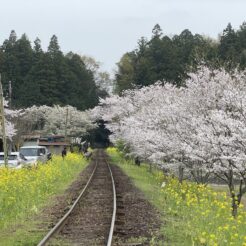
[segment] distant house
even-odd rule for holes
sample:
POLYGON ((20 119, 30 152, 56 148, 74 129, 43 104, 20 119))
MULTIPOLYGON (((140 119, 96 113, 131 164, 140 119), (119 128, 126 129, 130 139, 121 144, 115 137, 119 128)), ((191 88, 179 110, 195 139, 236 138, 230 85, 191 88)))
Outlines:
POLYGON ((42 137, 41 136, 37 134, 38 135, 27 135, 23 136, 24 141, 23 146, 43 146, 47 147, 49 151, 53 154, 57 154, 60 155, 62 151, 63 148, 71 145, 69 143, 65 141, 65 137, 61 135, 54 135, 42 137))
POLYGON ((31 134, 27 135, 23 135, 22 137, 23 141, 23 146, 35 146, 39 145, 40 134, 31 134))
POLYGON ((54 135, 52 136, 41 137, 39 140, 39 146, 43 146, 47 147, 52 154, 61 154, 63 148, 66 147, 70 146, 70 144, 69 143, 65 141, 65 137, 63 136, 54 135))

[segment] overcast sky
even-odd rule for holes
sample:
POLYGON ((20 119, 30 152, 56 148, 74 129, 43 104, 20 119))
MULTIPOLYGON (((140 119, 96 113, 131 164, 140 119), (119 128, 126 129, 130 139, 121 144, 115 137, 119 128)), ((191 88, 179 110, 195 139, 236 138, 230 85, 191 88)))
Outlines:
POLYGON ((238 28, 246 18, 246 0, 0 0, 0 43, 9 36, 10 30, 15 30, 18 37, 25 32, 32 42, 36 37, 41 38, 43 49, 46 49, 50 38, 53 34, 57 34, 62 51, 66 52, 70 51, 92 56, 103 63, 103 68, 111 72, 120 58, 125 52, 133 50, 136 46, 138 39, 143 36, 150 38, 152 29, 157 22, 160 25, 164 33, 169 35, 178 34, 185 29, 189 29, 194 33, 204 34, 216 38, 220 34, 230 21, 234 28, 238 28))

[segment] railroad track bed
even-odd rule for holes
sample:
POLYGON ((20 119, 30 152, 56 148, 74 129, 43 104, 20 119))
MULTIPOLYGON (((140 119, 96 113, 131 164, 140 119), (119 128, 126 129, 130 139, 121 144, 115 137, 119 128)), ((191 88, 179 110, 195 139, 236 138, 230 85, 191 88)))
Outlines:
POLYGON ((121 169, 117 165, 112 165, 111 169, 114 175, 115 182, 116 186, 117 202, 116 223, 114 233, 113 241, 112 245, 124 245, 128 246, 149 245, 149 241, 153 235, 157 235, 161 225, 160 214, 153 207, 145 197, 141 191, 135 187, 129 177, 123 173, 121 169))
MULTIPOLYGON (((81 180, 77 181, 80 185, 80 191, 85 185, 95 167, 95 173, 91 181, 78 204, 72 212, 63 226, 53 237, 46 245, 85 245, 87 246, 94 245, 98 246, 107 244, 110 228, 112 223, 113 205, 113 195, 112 184, 109 170, 107 164, 107 158, 105 153, 100 149, 94 155, 91 163, 80 176, 81 180)), ((128 177, 115 165, 110 165, 115 181, 117 202, 116 203, 116 219, 113 234, 113 240, 112 245, 148 245, 148 240, 151 236, 151 233, 159 229, 160 225, 160 221, 157 213, 150 204, 144 197, 141 192, 134 187, 128 177), (145 243, 140 243, 139 238, 146 238, 145 243)), ((64 207, 62 201, 60 206, 56 204, 53 208, 49 208, 48 218, 52 214, 52 222, 49 222, 49 228, 54 227, 56 222, 71 208, 71 203, 64 207)), ((74 185, 67 191, 70 191, 73 202, 76 198, 75 193, 78 197, 78 185, 74 185)))
POLYGON ((64 215, 69 209, 80 193, 81 191, 81 187, 84 187, 91 174, 93 170, 95 165, 94 161, 93 159, 90 165, 89 165, 79 174, 77 179, 68 187, 63 194, 59 195, 56 196, 52 198, 52 202, 49 206, 45 206, 41 212, 41 213, 31 218, 32 220, 36 221, 37 225, 34 229, 27 233, 34 234, 36 233, 36 231, 43 232, 44 235, 48 228, 49 229, 53 228, 59 219, 61 219, 64 215))

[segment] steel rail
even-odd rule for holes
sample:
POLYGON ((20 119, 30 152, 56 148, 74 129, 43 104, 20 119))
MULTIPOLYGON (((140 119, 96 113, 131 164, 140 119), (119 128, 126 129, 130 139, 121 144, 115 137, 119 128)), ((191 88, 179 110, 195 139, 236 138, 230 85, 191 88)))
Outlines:
POLYGON ((96 164, 90 177, 85 186, 78 197, 73 204, 69 210, 59 221, 46 235, 39 243, 38 246, 44 246, 51 238, 54 234, 60 230, 65 223, 69 216, 72 212, 76 206, 86 190, 90 183, 94 175, 98 165, 98 161, 96 159, 96 164))
POLYGON ((113 194, 113 211, 111 223, 110 229, 107 242, 107 246, 111 246, 112 242, 113 235, 115 223, 116 217, 116 193, 115 184, 112 172, 110 167, 107 161, 106 161, 110 174, 112 182, 113 194))

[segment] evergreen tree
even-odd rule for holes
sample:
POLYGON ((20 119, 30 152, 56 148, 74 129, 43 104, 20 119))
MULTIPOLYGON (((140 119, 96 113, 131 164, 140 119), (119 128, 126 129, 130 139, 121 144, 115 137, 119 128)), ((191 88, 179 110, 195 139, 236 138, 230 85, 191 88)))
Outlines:
POLYGON ((145 38, 141 38, 138 43, 138 48, 123 55, 118 65, 118 70, 116 74, 116 91, 120 94, 122 90, 134 88, 134 84, 139 87, 152 84, 159 80, 162 81, 168 81, 178 86, 182 86, 187 78, 187 74, 190 72, 195 72, 199 66, 199 65, 204 64, 212 68, 218 68, 221 66, 226 66, 229 70, 240 64, 243 69, 246 65, 246 24, 243 24, 238 32, 235 32, 230 24, 226 27, 220 40, 216 41, 198 34, 193 35, 187 28, 178 35, 174 35, 172 38, 164 35, 160 26, 156 24, 152 31, 152 36, 149 41, 145 38))
POLYGON ((42 50, 40 38, 35 39, 33 49, 26 35, 24 33, 19 40, 15 32, 11 31, 9 39, 5 40, 3 44, 0 48, 0 71, 2 74, 5 95, 8 90, 8 82, 12 80, 13 96, 13 106, 18 107, 26 107, 34 105, 47 105, 51 106, 55 104, 64 105, 70 104, 81 109, 86 109, 95 106, 98 101, 98 91, 94 81, 93 72, 87 69, 79 56, 75 54, 68 56, 64 56, 59 46, 57 37, 54 34, 51 38, 47 53, 42 50))
POLYGON ((226 28, 227 29, 224 29, 223 33, 220 39, 220 44, 218 48, 219 56, 220 58, 224 63, 227 68, 231 69, 236 66, 240 61, 240 44, 238 36, 234 29, 232 27, 231 23, 229 23, 226 28))
POLYGON ((117 65, 118 65, 118 70, 115 76, 116 78, 116 83, 115 92, 118 93, 119 93, 127 89, 132 89, 133 84, 134 80, 135 71, 134 67, 135 63, 134 61, 136 56, 134 52, 130 52, 132 53, 128 53, 124 54, 117 65))
POLYGON ((94 106, 98 103, 98 99, 97 90, 95 83, 93 79, 93 73, 87 70, 84 63, 81 58, 81 57, 75 54, 69 59, 69 63, 70 69, 73 73, 74 78, 74 83, 73 83, 69 85, 70 95, 74 98, 69 98, 69 100, 73 100, 74 101, 74 105, 80 109, 84 110, 84 109, 93 107, 94 106))
POLYGON ((240 64, 241 68, 245 68, 246 66, 246 22, 244 22, 240 27, 239 31, 238 32, 238 36, 240 44, 240 52, 241 50, 240 59, 240 64))
POLYGON ((34 42, 34 53, 37 54, 42 54, 43 52, 41 45, 41 40, 37 37, 34 42))
POLYGON ((156 24, 152 30, 153 38, 160 38, 161 37, 163 33, 162 34, 162 30, 159 24, 156 24))
POLYGON ((18 62, 18 67, 19 73, 18 77, 12 80, 13 88, 12 96, 13 95, 12 101, 14 105, 19 106, 19 101, 20 93, 22 92, 22 88, 24 84, 25 78, 28 74, 30 70, 32 67, 33 57, 33 53, 32 49, 31 44, 26 35, 24 34, 23 34, 20 39, 17 40, 15 46, 15 56, 18 62))
POLYGON ((50 40, 50 42, 48 48, 48 52, 51 56, 52 57, 56 57, 57 55, 61 55, 60 47, 58 43, 58 39, 56 35, 53 35, 50 40))
POLYGON ((13 30, 12 30, 9 37, 8 41, 8 45, 12 46, 12 48, 15 44, 17 40, 17 36, 15 31, 13 30))
POLYGON ((18 60, 16 56, 16 46, 17 36, 14 30, 12 30, 8 39, 6 39, 1 47, 2 55, 2 59, 3 63, 1 67, 2 69, 2 73, 3 87, 6 91, 9 89, 7 89, 9 81, 13 82, 20 78, 20 69, 18 60))

